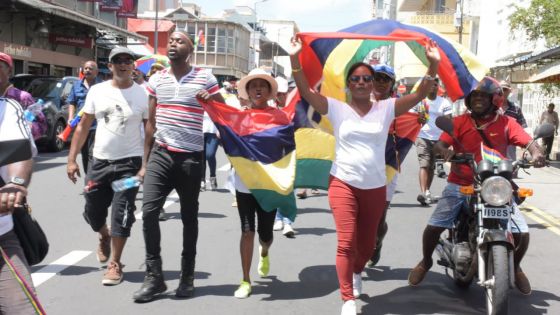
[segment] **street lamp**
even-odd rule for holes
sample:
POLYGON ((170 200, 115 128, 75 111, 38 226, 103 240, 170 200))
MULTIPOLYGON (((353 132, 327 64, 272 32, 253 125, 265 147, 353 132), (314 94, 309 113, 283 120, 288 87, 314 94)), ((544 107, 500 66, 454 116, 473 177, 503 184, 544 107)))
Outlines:
POLYGON ((256 45, 257 41, 257 25, 258 21, 257 12, 257 4, 260 3, 268 1, 269 0, 260 0, 254 2, 254 11, 255 19, 253 27, 253 42, 254 54, 255 68, 258 68, 259 64, 259 59, 257 56, 257 49, 256 45))

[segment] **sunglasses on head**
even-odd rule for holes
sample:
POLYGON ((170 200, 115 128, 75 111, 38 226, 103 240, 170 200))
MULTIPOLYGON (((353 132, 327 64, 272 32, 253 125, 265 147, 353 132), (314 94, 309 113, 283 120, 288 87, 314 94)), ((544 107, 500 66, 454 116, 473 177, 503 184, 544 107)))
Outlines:
POLYGON ((125 65, 130 65, 134 63, 134 61, 132 59, 128 58, 116 58, 112 60, 111 61, 112 64, 120 65, 124 64, 125 65))
POLYGON ((375 81, 385 83, 391 82, 393 79, 390 77, 384 74, 376 72, 375 74, 374 72, 373 78, 375 81))
POLYGON ((366 83, 368 83, 372 82, 373 78, 373 76, 371 75, 353 75, 349 77, 349 81, 353 83, 359 83, 361 79, 362 80, 366 83))

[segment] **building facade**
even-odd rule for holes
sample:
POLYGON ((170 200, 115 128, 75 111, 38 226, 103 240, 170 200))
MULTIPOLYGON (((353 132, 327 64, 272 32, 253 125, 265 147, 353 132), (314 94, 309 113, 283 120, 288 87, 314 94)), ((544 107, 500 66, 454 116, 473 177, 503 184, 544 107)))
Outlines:
POLYGON ((60 77, 70 75, 77 75, 80 68, 86 60, 97 60, 102 64, 109 51, 115 44, 125 43, 127 37, 133 37, 143 41, 144 37, 126 31, 122 26, 126 24, 126 19, 117 18, 115 12, 99 12, 97 3, 72 0, 53 0, 49 1, 33 0, 0 1, 0 51, 11 55, 14 59, 14 69, 13 74, 27 73, 39 75, 52 75, 60 77))

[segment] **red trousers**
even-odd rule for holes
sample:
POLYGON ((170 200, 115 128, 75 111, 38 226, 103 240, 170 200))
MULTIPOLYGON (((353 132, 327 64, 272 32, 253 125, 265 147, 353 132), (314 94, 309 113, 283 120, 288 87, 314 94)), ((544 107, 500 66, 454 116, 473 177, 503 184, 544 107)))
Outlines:
POLYGON ((335 222, 338 242, 337 246, 336 267, 342 299, 345 301, 354 299, 352 282, 354 273, 362 273, 366 263, 372 256, 376 242, 377 228, 384 211, 386 194, 386 186, 365 190, 356 188, 347 184, 338 178, 331 176, 330 179, 328 195, 335 222))

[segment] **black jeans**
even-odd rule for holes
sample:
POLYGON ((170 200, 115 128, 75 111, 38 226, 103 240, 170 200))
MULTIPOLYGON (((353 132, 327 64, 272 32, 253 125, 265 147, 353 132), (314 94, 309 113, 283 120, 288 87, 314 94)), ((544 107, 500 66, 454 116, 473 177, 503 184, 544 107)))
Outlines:
POLYGON ((146 260, 156 260, 161 259, 160 252, 161 233, 159 223, 159 214, 170 192, 175 189, 179 195, 181 218, 183 225, 183 244, 182 257, 190 261, 196 257, 196 244, 198 236, 198 215, 199 205, 198 200, 201 181, 202 156, 203 152, 183 153, 172 152, 156 144, 150 155, 143 184, 143 228, 146 251, 146 260))
MULTIPOLYGON (((35 314, 34 308, 27 297, 17 279, 15 278, 2 258, 0 256, 0 314, 35 314)), ((0 245, 17 269, 34 291, 33 283, 30 274, 30 269, 28 265, 19 241, 14 231, 12 230, 0 237, 0 245)))

